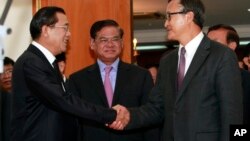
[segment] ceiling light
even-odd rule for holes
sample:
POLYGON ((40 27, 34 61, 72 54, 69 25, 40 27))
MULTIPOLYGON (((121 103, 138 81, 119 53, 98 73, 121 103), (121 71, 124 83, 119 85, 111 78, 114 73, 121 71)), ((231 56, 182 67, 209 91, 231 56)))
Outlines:
POLYGON ((155 50, 160 49, 164 49, 168 48, 164 45, 147 45, 143 46, 137 46, 136 49, 140 51, 145 50, 155 50))
POLYGON ((250 8, 249 7, 248 12, 250 12, 250 8))

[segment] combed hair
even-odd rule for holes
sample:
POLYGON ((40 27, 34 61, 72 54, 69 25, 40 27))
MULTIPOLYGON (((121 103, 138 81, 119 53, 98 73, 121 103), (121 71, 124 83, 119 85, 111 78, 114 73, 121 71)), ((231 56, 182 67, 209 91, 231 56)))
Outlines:
POLYGON ((49 26, 53 25, 58 22, 58 17, 57 19, 56 13, 61 13, 65 14, 65 12, 62 8, 54 6, 47 6, 49 7, 44 7, 38 10, 33 17, 30 24, 30 33, 33 40, 39 38, 41 34, 42 26, 46 25, 49 26))
POLYGON ((97 35, 97 31, 98 32, 105 27, 110 26, 117 27, 119 30, 121 39, 123 36, 124 32, 122 28, 121 29, 119 25, 116 21, 109 19, 105 19, 107 20, 101 20, 96 22, 91 26, 90 33, 91 38, 95 39, 97 35))

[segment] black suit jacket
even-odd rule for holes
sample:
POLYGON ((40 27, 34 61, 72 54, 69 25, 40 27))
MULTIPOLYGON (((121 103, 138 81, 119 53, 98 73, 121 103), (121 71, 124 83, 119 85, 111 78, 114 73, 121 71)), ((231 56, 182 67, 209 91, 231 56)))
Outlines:
POLYGON ((71 131, 75 128, 68 128, 68 125, 72 127, 76 122, 72 115, 90 119, 103 123, 107 123, 113 121, 117 113, 113 110, 94 106, 81 100, 73 95, 70 91, 64 92, 60 80, 58 78, 55 70, 42 53, 42 52, 32 45, 30 45, 28 49, 19 57, 14 66, 12 81, 13 79, 13 108, 12 113, 13 117, 12 124, 12 141, 70 141, 75 140, 75 134, 71 131), (73 136, 69 136, 70 133, 73 136))
POLYGON ((246 124, 250 124, 250 72, 246 70, 241 69, 242 82, 243 88, 243 93, 244 91, 243 96, 243 123, 246 124))
POLYGON ((7 92, 3 90, 0 90, 0 129, 1 127, 0 133, 1 131, 0 136, 0 141, 10 141, 10 129, 11 113, 11 93, 7 92))
MULTIPOLYGON (((153 86, 153 82, 150 73, 146 70, 136 66, 119 61, 115 90, 112 105, 120 104, 129 107, 138 107, 143 104, 147 101, 149 92, 153 86)), ((148 129, 146 128, 142 129, 138 129, 130 131, 115 131, 110 129, 106 127, 102 124, 98 124, 90 121, 87 122, 83 120, 81 123, 82 127, 81 134, 81 141, 144 141, 157 141, 159 137, 158 129, 148 129)), ((108 107, 108 103, 106 97, 104 87, 101 76, 100 70, 98 64, 96 63, 81 70, 71 75, 69 79, 70 86, 77 91, 76 94, 84 100, 86 100, 90 102, 101 106, 108 107)))
POLYGON ((242 124, 242 115, 243 111, 241 77, 235 53, 230 49, 210 40, 205 36, 201 42, 188 69, 179 92, 176 91, 176 83, 178 59, 178 48, 174 51, 162 58, 156 83, 150 98, 150 103, 139 109, 130 109, 131 113, 131 123, 128 128, 145 125, 151 122, 151 124, 164 118, 163 137, 163 141, 229 141, 229 124, 242 124))

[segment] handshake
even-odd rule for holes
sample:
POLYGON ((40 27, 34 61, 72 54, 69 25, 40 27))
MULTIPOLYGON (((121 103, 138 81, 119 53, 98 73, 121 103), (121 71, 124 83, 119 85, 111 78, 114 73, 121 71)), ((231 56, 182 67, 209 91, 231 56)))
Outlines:
POLYGON ((113 123, 109 124, 106 124, 106 126, 108 126, 110 128, 117 130, 123 130, 129 122, 130 120, 130 114, 127 108, 121 105, 117 105, 113 107, 112 107, 115 111, 116 109, 117 114, 115 122, 114 120, 113 123))

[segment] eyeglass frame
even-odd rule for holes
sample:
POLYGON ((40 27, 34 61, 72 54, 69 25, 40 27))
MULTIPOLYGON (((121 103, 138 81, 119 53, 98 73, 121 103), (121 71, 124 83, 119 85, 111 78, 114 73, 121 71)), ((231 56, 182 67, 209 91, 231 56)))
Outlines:
POLYGON ((0 78, 1 80, 4 76, 9 75, 11 74, 12 76, 13 68, 9 69, 8 69, 4 71, 0 74, 0 78))
POLYGON ((48 27, 57 28, 63 28, 65 32, 68 32, 69 30, 69 26, 67 25, 51 25, 48 27))
POLYGON ((189 10, 181 10, 183 11, 175 12, 166 12, 165 19, 166 21, 170 21, 171 20, 171 16, 174 15, 181 14, 185 14, 191 11, 189 10))
POLYGON ((97 43, 101 44, 106 45, 110 42, 113 44, 118 44, 121 40, 122 42, 122 38, 118 36, 115 36, 110 38, 104 37, 100 37, 93 40, 97 41, 97 43))

